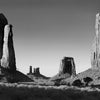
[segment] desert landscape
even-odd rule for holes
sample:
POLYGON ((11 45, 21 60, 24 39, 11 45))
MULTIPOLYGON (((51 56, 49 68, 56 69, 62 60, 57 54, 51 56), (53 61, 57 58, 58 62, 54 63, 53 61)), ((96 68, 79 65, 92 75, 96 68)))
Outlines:
MULTIPOLYGON (((90 0, 86 1, 82 4, 77 0, 78 3, 67 0, 67 3, 65 0, 61 1, 60 0, 48 1, 43 0, 42 2, 34 0, 29 2, 8 2, 8 5, 5 6, 9 8, 13 6, 15 10, 14 5, 18 11, 18 12, 13 11, 13 9, 10 9, 9 12, 12 16, 8 17, 5 13, 0 12, 0 100, 100 100, 100 14, 100 10, 93 10, 99 7, 94 6, 99 4, 97 2, 90 4, 90 0), (88 47, 91 48, 89 59, 90 57, 90 67, 81 67, 86 66, 88 61, 84 63, 84 60, 81 64, 82 66, 77 67, 76 61, 79 64, 81 60, 80 59, 78 55, 82 55, 85 60, 87 60, 85 53, 88 54, 85 50, 86 49, 85 44, 91 41, 92 47, 88 47), (59 65, 59 71, 55 65, 53 67, 53 60, 57 57, 53 58, 56 53, 60 58, 59 65), (20 32, 25 34, 18 34, 18 31, 16 31, 18 35, 14 33, 16 29, 12 29, 14 25, 19 25, 15 28, 19 27, 20 32), (34 15, 28 15, 28 11, 31 12, 30 9, 33 3, 34 7, 34 15), (84 35, 86 31, 84 29, 88 29, 87 33, 95 32, 93 37, 91 34, 86 37, 84 35), (43 66, 43 64, 39 65, 38 63, 43 62, 49 66, 43 66), (32 62, 28 67, 24 67, 24 63, 26 64, 32 62), (57 73, 52 76, 52 74, 49 78, 49 73, 53 72, 57 73), (91 30, 91 27, 87 28, 90 24, 95 28, 91 30), (12 20, 16 22, 17 24, 14 23, 10 24, 11 21, 12 20), (48 73, 48 75, 42 74, 42 72, 48 73), (85 3, 86 5, 87 11, 83 10, 85 9, 85 3), (23 73, 26 69, 28 73, 23 73), (22 57, 22 60, 16 57, 22 57), (15 5, 19 4, 19 8, 15 5), (18 65, 19 61, 22 65, 18 65), (32 56, 35 56, 33 61, 32 56), (30 27, 32 25, 36 28, 30 27), (34 32, 33 35, 29 33, 34 32), (61 59, 60 53, 63 57, 61 59), (91 9, 96 13, 94 14, 91 9), (80 29, 76 28, 80 26, 80 29), (17 38, 17 44, 15 41, 17 38), (34 67, 38 65, 40 67, 34 67), (24 4, 27 6, 22 6, 24 4), (24 16, 21 18, 22 14, 24 16), (29 19, 32 17, 34 19, 29 19), (87 21, 86 25, 84 23, 87 21), (87 70, 81 71, 83 69, 87 70), (8 20, 11 17, 10 21, 8 20), (22 68, 23 70, 18 69, 22 68), (83 49, 83 51, 79 51, 83 49), (21 54, 25 54, 23 56, 21 54), (80 72, 78 72, 80 68, 80 72), (73 12, 76 11, 77 13, 73 12), (83 30, 85 31, 79 31, 83 30), (13 13, 10 12, 15 12, 13 13), (16 48, 17 45, 17 50, 16 48), (26 14, 27 11, 27 15, 26 14)), ((5 2, 2 2, 2 5, 5 5, 5 2)))
POLYGON ((13 41, 13 36, 12 25, 7 23, 9 22, 8 21, 6 17, 1 13, 0 16, 0 60, 1 58, 0 67, 0 100, 64 100, 99 100, 100 98, 100 70, 99 66, 100 62, 99 54, 99 43, 100 23, 100 13, 96 14, 96 25, 95 29, 96 31, 95 45, 91 54, 91 65, 92 67, 83 72, 76 74, 76 70, 75 66, 74 59, 73 57, 64 57, 61 61, 59 73, 52 77, 47 77, 41 74, 40 72, 40 68, 34 68, 34 70, 31 69, 33 69, 31 65, 29 68, 29 73, 26 75, 16 69, 16 59, 13 41))

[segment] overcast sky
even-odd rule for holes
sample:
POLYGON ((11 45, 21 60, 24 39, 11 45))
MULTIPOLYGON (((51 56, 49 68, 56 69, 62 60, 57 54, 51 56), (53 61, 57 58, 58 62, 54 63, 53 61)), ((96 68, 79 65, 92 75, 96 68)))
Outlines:
POLYGON ((15 0, 3 0, 1 1, 0 2, 0 12, 4 14, 7 18, 9 23, 13 25, 14 43, 15 51, 16 55, 17 69, 24 73, 28 73, 29 71, 29 66, 32 65, 34 69, 34 67, 40 67, 40 72, 45 75, 48 76, 52 76, 58 73, 61 59, 65 56, 69 57, 74 57, 77 73, 85 70, 91 67, 90 56, 91 52, 91 48, 95 34, 95 27, 94 29, 95 23, 95 17, 96 13, 100 12, 100 0, 15 0))

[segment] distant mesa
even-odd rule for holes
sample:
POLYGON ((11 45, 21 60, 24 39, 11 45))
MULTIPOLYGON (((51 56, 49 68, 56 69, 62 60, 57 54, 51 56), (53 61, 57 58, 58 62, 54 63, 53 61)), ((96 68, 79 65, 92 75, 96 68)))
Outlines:
POLYGON ((27 73, 27 76, 33 80, 36 79, 41 79, 39 78, 44 79, 49 79, 49 77, 47 77, 41 74, 40 72, 40 68, 38 67, 33 69, 33 72, 32 70, 32 66, 30 66, 29 69, 29 73, 27 73))
POLYGON ((76 75, 76 71, 75 67, 74 58, 70 57, 64 57, 61 62, 60 67, 59 75, 67 73, 71 75, 69 76, 75 76, 76 75))
POLYGON ((15 71, 16 71, 16 63, 15 54, 13 42, 13 38, 12 25, 5 25, 4 30, 4 35, 3 44, 3 48, 2 52, 3 50, 1 61, 1 66, 10 70, 15 71))
POLYGON ((59 73, 50 79, 51 80, 64 79, 71 77, 75 77, 76 75, 76 71, 75 67, 74 58, 72 57, 64 57, 61 61, 59 73))

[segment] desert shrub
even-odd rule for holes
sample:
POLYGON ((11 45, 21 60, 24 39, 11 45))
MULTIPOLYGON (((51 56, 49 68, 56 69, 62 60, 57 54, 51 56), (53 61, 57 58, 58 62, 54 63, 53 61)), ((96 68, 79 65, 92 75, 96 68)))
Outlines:
POLYGON ((62 79, 56 79, 54 82, 56 83, 53 85, 57 86, 60 86, 60 83, 62 79))
POLYGON ((75 80, 72 84, 74 86, 78 86, 79 87, 83 86, 83 84, 80 79, 75 80))
POLYGON ((89 77, 85 77, 87 78, 83 78, 84 82, 85 82, 85 86, 88 86, 89 82, 93 81, 93 79, 89 77))

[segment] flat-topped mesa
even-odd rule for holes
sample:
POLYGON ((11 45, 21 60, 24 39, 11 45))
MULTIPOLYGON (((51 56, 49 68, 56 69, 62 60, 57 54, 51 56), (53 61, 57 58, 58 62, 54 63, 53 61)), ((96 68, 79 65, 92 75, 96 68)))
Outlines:
POLYGON ((5 16, 1 13, 0 14, 0 60, 2 58, 3 48, 3 44, 4 32, 4 28, 6 24, 7 26, 8 22, 5 16))
POLYGON ((74 77, 76 74, 76 72, 74 60, 72 57, 64 57, 61 62, 60 66, 59 75, 66 74, 66 73, 69 74, 74 77))
POLYGON ((16 64, 15 53, 13 43, 13 38, 12 25, 5 25, 4 32, 4 37, 3 50, 3 54, 1 60, 1 66, 3 67, 11 70, 14 71, 16 70, 16 64))

